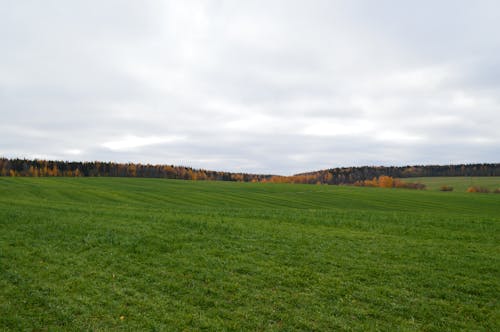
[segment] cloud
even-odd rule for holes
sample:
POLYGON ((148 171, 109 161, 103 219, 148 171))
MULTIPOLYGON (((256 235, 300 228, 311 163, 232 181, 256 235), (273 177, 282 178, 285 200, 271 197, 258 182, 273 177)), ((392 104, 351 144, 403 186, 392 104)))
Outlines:
POLYGON ((155 136, 143 137, 139 137, 132 135, 128 135, 115 141, 109 141, 104 143, 103 142, 101 146, 113 151, 128 151, 147 146, 162 144, 168 143, 177 142, 182 139, 182 137, 172 136, 167 136, 159 137, 155 136))
POLYGON ((500 8, 496 1, 454 1, 402 3, 397 1, 258 1, 234 3, 223 1, 106 1, 73 1, 69 4, 50 0, 43 3, 8 1, 1 2, 0 40, 4 51, 0 53, 0 129, 5 134, 0 143, 0 155, 27 157, 42 156, 53 159, 106 160, 178 164, 225 170, 287 174, 336 166, 425 163, 498 162, 500 138, 500 72, 500 39, 494 32, 500 29, 496 14, 500 8))

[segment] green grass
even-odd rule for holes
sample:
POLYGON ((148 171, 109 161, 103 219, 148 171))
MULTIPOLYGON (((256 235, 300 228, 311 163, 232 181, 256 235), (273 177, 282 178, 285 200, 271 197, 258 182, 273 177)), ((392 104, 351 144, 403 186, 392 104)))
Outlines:
POLYGON ((467 188, 474 186, 478 186, 487 188, 492 191, 496 189, 500 189, 500 177, 422 177, 420 178, 406 178, 401 180, 408 182, 418 182, 426 184, 428 190, 439 190, 441 186, 447 185, 453 187, 454 191, 466 192, 467 188))
POLYGON ((103 178, 0 178, 0 330, 65 330, 166 330, 277 330, 484 331, 500 331, 500 195, 351 187, 179 181, 174 180, 103 178))

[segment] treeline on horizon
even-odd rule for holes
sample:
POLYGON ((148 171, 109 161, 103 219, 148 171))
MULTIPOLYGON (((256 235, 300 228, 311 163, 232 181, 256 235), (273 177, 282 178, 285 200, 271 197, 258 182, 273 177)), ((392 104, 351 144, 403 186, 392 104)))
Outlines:
POLYGON ((500 163, 488 163, 478 164, 405 166, 401 167, 393 166, 371 166, 335 168, 287 176, 240 173, 235 173, 192 168, 183 166, 142 164, 138 163, 120 163, 95 161, 91 162, 78 162, 0 158, 0 176, 47 177, 63 176, 68 177, 97 177, 101 176, 112 177, 127 177, 160 178, 192 180, 202 180, 254 182, 291 183, 316 184, 353 184, 383 176, 398 178, 447 176, 500 176, 500 163))
POLYGON ((337 184, 352 184, 367 180, 371 180, 383 176, 388 176, 394 178, 431 177, 437 177, 444 176, 448 177, 461 176, 500 176, 500 163, 483 163, 479 164, 436 165, 397 166, 372 166, 352 167, 334 168, 330 169, 298 174, 294 176, 312 176, 318 178, 322 183, 337 184))

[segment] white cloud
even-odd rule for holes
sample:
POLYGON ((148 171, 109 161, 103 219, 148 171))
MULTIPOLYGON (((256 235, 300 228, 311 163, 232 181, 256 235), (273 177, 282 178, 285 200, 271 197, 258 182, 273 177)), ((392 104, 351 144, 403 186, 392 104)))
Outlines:
POLYGON ((68 149, 64 151, 64 153, 70 155, 77 156, 82 154, 82 150, 78 149, 68 149))
POLYGON ((326 167, 371 164, 439 163, 496 161, 500 153, 500 37, 492 32, 500 30, 496 14, 500 5, 492 0, 476 3, 448 1, 403 3, 399 1, 318 1, 282 0, 241 2, 205 1, 117 1, 75 1, 64 3, 51 0, 41 3, 1 2, 0 38, 4 52, 0 52, 0 127, 5 134, 0 143, 0 152, 10 156, 47 156, 64 159, 128 161, 183 164, 216 169, 286 174, 326 167))
POLYGON ((302 134, 306 135, 315 136, 353 136, 362 134, 365 135, 371 132, 374 128, 373 124, 371 124, 365 121, 361 121, 357 120, 353 121, 341 120, 342 121, 337 120, 336 122, 317 122, 308 126, 303 129, 302 134))
POLYGON ((183 139, 182 137, 174 136, 166 136, 160 137, 154 136, 144 137, 140 137, 132 135, 128 135, 118 140, 105 142, 101 145, 109 150, 116 151, 127 151, 132 150, 143 147, 154 145, 169 143, 177 142, 183 139))
POLYGON ((374 136, 377 140, 384 141, 389 141, 394 142, 398 144, 416 143, 424 141, 425 139, 424 137, 410 134, 405 132, 397 131, 390 131, 392 130, 383 131, 381 130, 380 132, 375 134, 374 136))

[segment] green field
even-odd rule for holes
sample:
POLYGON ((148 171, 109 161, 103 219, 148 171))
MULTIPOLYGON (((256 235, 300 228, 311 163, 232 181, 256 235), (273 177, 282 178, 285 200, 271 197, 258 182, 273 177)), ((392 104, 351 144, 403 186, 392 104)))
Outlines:
POLYGON ((496 189, 500 189, 500 177, 424 177, 420 178, 406 178, 401 180, 411 182, 418 182, 426 184, 428 190, 439 190, 441 186, 445 185, 452 186, 454 191, 466 192, 467 188, 474 186, 478 186, 482 187, 487 188, 492 191, 496 189))
POLYGON ((186 181, 128 178, 0 178, 0 330, 58 331, 81 330, 173 331, 178 330, 294 330, 466 331, 500 331, 500 195, 337 186, 292 185, 186 181))

